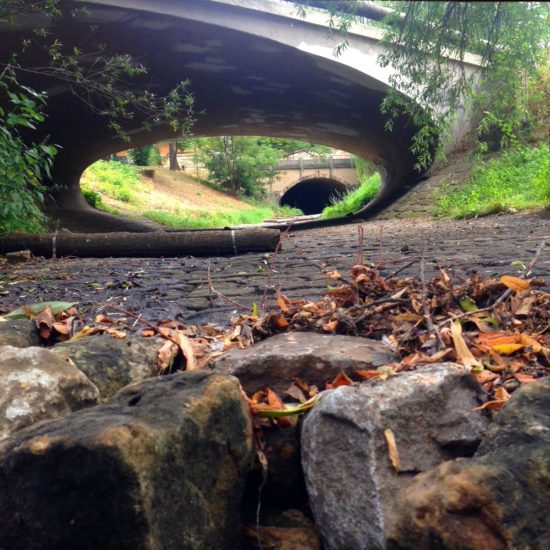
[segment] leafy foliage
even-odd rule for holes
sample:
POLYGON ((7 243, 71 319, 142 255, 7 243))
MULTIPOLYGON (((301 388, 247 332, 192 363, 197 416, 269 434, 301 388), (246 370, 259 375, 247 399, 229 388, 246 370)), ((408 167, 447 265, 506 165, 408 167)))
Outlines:
MULTIPOLYGON (((382 112, 387 115, 387 129, 392 131, 394 122, 402 115, 409 117, 419 129, 413 140, 412 150, 417 157, 417 168, 425 168, 431 163, 436 145, 441 155, 452 125, 462 107, 478 109, 480 139, 492 136, 500 146, 520 142, 533 133, 531 126, 533 119, 526 107, 541 99, 537 87, 529 86, 544 63, 550 35, 550 4, 543 2, 465 2, 389 1, 383 5, 394 9, 384 19, 384 42, 388 45, 387 52, 379 57, 380 65, 394 69, 389 81, 393 88, 382 103, 382 112), (480 68, 476 73, 468 75, 462 64, 472 54, 477 55, 480 68)), ((346 48, 346 32, 362 6, 356 1, 325 1, 301 0, 294 3, 325 7, 330 28, 338 30, 344 38, 337 54, 346 48)), ((541 106, 535 108, 541 122, 541 106)))
POLYGON ((232 195, 237 196, 241 193, 251 196, 261 196, 265 194, 266 179, 273 178, 273 169, 279 161, 280 152, 267 143, 263 142, 261 138, 251 137, 244 137, 222 136, 198 140, 196 157, 199 162, 203 163, 209 172, 210 180, 227 190, 232 195))
POLYGON ((130 157, 133 161, 135 165, 142 166, 157 166, 161 165, 161 159, 159 151, 157 145, 150 145, 142 147, 133 149, 130 152, 130 157))
MULTIPOLYGON (((187 132, 193 122, 193 97, 189 90, 189 82, 184 80, 162 97, 147 90, 137 93, 132 90, 132 80, 146 74, 146 68, 126 54, 107 55, 105 45, 99 51, 87 52, 76 47, 68 48, 59 39, 52 35, 49 27, 35 29, 18 44, 14 44, 9 62, 0 65, 0 97, 2 130, 0 160, 0 180, 2 201, 0 218, 2 231, 26 230, 35 232, 41 228, 45 220, 40 208, 43 202, 45 189, 41 183, 44 177, 49 176, 56 147, 46 142, 36 143, 29 137, 43 119, 42 109, 47 96, 23 85, 27 76, 38 75, 69 84, 70 91, 93 112, 106 118, 109 127, 120 136, 129 141, 125 128, 126 123, 138 116, 146 121, 146 127, 163 124, 168 125, 175 131, 187 132), (27 54, 32 51, 35 59, 45 60, 38 66, 29 65, 25 60, 33 58, 27 54)), ((74 17, 86 8, 70 10, 58 0, 37 0, 30 2, 22 0, 6 0, 0 4, 0 22, 9 25, 17 24, 18 18, 27 13, 41 14, 50 21, 57 17, 74 17)))
POLYGON ((550 202, 550 150, 547 144, 531 148, 519 148, 502 152, 498 158, 479 163, 474 169, 467 184, 457 190, 446 189, 438 199, 438 215, 456 218, 486 214, 513 209, 522 209, 547 206, 550 202))
POLYGON ((380 189, 381 181, 379 172, 363 179, 359 187, 346 193, 342 198, 330 206, 324 208, 322 213, 321 218, 326 219, 341 217, 355 212, 372 200, 378 193, 380 189))
POLYGON ((6 69, 0 76, 0 103, 9 105, 7 109, 0 108, 0 232, 9 232, 23 230, 29 232, 37 232, 44 228, 45 218, 41 210, 44 198, 45 190, 41 182, 43 178, 50 176, 50 169, 56 152, 56 148, 43 142, 28 142, 24 138, 24 132, 34 131, 45 118, 42 112, 45 100, 43 95, 21 85, 16 80, 13 71, 6 69))
POLYGON ((86 170, 89 176, 87 183, 82 185, 82 189, 86 197, 93 193, 98 195, 100 199, 94 206, 101 208, 101 195, 99 195, 96 188, 91 185, 91 181, 100 184, 101 192, 108 196, 123 202, 131 202, 135 187, 139 185, 140 179, 138 171, 134 166, 126 165, 116 161, 97 161, 86 170))

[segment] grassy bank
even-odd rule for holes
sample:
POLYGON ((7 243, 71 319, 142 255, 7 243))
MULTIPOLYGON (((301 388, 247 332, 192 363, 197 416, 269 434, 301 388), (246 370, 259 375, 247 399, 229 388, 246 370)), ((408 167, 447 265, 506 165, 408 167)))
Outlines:
POLYGON ((143 177, 136 167, 113 162, 99 161, 87 169, 81 181, 81 188, 86 198, 94 207, 108 212, 131 217, 144 217, 169 228, 209 228, 258 223, 266 219, 302 214, 299 210, 272 206, 250 201, 239 200, 209 186, 198 183, 185 173, 173 172, 156 166, 154 179, 143 177))
POLYGON ((521 148, 506 151, 489 160, 477 162, 473 169, 469 180, 458 189, 442 188, 437 199, 437 215, 441 217, 460 218, 502 212, 544 207, 550 205, 550 151, 548 145, 541 145, 537 147, 521 148))
POLYGON ((341 217, 358 210, 373 199, 378 193, 380 189, 381 181, 379 173, 375 173, 363 181, 359 187, 347 193, 337 202, 332 205, 325 208, 321 214, 321 218, 326 219, 341 217))

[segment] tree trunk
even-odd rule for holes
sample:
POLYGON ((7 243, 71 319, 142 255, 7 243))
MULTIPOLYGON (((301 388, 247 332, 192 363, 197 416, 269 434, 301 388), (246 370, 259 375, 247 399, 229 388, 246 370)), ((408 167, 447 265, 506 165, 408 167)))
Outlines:
POLYGON ((169 145, 169 169, 173 171, 178 171, 181 169, 178 162, 177 157, 177 144, 174 142, 170 142, 169 145))
POLYGON ((34 234, 17 233, 0 235, 0 254, 28 249, 36 256, 53 257, 71 256, 86 257, 137 257, 211 256, 234 255, 250 252, 271 251, 275 250, 280 234, 279 230, 258 228, 213 230, 134 233, 121 232, 84 234, 62 230, 56 233, 34 234))

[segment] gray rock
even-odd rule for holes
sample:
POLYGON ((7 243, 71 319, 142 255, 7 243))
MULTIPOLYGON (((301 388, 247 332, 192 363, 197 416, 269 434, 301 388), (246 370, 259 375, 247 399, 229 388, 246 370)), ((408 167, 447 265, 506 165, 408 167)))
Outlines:
POLYGON ((40 341, 35 323, 28 319, 18 319, 14 320, 9 320, 4 322, 0 322, 0 346, 4 346, 7 345, 21 348, 40 345, 40 341))
POLYGON ((232 350, 217 359, 212 366, 213 370, 236 376, 247 393, 253 393, 268 387, 281 394, 288 388, 294 376, 323 388, 325 382, 333 379, 341 370, 350 375, 359 369, 373 369, 399 360, 399 358, 380 342, 364 338, 339 335, 326 335, 314 333, 291 332, 274 336, 249 348, 232 350))
POLYGON ((98 388, 103 401, 107 400, 123 387, 134 382, 138 382, 157 375, 158 371, 156 364, 158 351, 165 341, 158 338, 137 338, 117 339, 107 335, 94 335, 56 345, 52 348, 53 352, 64 358, 70 358, 74 363, 98 388))
POLYGON ((193 372, 157 378, 127 387, 106 404, 76 413, 62 420, 46 422, 19 432, 0 444, 0 547, 6 550, 113 549, 165 549, 200 550, 207 549, 232 550, 239 547, 239 518, 244 481, 252 460, 252 428, 247 406, 241 396, 238 381, 232 377, 193 372))
POLYGON ((472 411, 479 403, 476 395, 481 389, 477 383, 462 367, 452 364, 435 364, 382 381, 338 388, 324 394, 320 402, 305 418, 302 434, 302 462, 311 506, 325 546, 328 550, 371 549, 384 548, 387 518, 395 504, 396 494, 415 474, 427 470, 452 457, 473 454, 489 423, 482 413, 472 411), (395 437, 401 469, 396 473, 392 466, 384 433, 389 428, 395 437))
POLYGON ((41 420, 61 417, 79 409, 95 405, 99 397, 99 392, 93 383, 80 371, 48 350, 36 347, 22 348, 3 346, 0 350, 0 439, 8 436, 14 432, 41 420))
POLYGON ((474 457, 445 462, 434 469, 418 476, 399 493, 388 529, 388 548, 408 549, 501 550, 513 548, 545 549, 550 547, 550 393, 550 377, 523 386, 515 393, 496 418, 494 426, 489 430, 474 457))

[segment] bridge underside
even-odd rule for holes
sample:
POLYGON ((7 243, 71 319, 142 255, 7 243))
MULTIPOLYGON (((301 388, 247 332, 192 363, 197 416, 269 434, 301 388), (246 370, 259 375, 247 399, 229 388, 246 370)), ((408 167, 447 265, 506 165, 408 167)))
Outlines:
MULTIPOLYGON (((371 213, 400 195, 418 179, 409 147, 414 128, 409 120, 398 121, 392 134, 385 131, 379 108, 386 89, 379 81, 339 63, 309 54, 292 45, 298 32, 307 38, 308 27, 298 31, 267 17, 266 28, 275 28, 281 39, 269 39, 263 29, 251 27, 247 33, 240 28, 240 9, 197 0, 143 0, 138 3, 121 0, 99 0, 88 3, 89 14, 61 18, 48 23, 53 36, 57 36, 68 50, 76 46, 85 51, 98 51, 100 43, 108 45, 106 54, 129 53, 148 68, 148 74, 133 81, 135 91, 148 89, 159 94, 165 93, 183 79, 190 79, 199 115, 193 130, 194 135, 263 135, 303 139, 345 150, 371 160, 381 168, 384 181, 382 192, 369 207, 371 213)), ((77 231, 84 216, 88 221, 86 230, 109 230, 125 228, 124 222, 91 210, 79 191, 80 174, 89 164, 108 154, 129 147, 108 126, 105 118, 93 112, 71 92, 70 85, 56 80, 20 72, 21 81, 48 93, 47 118, 39 132, 61 147, 52 173, 54 182, 66 187, 54 195, 55 207, 52 212, 64 227, 77 231)), ((15 44, 32 34, 32 29, 44 22, 25 16, 16 30, 0 26, 0 61, 6 61, 15 44)), ((124 123, 134 147, 175 137, 168 127, 157 127, 145 132, 140 117, 124 123)), ((27 67, 39 65, 45 61, 40 51, 30 48, 20 61, 27 67)))
POLYGON ((289 189, 284 193, 279 201, 281 205, 285 205, 300 209, 306 215, 321 213, 324 208, 330 205, 344 195, 349 188, 344 184, 333 179, 320 177, 312 177, 298 183, 289 189))

